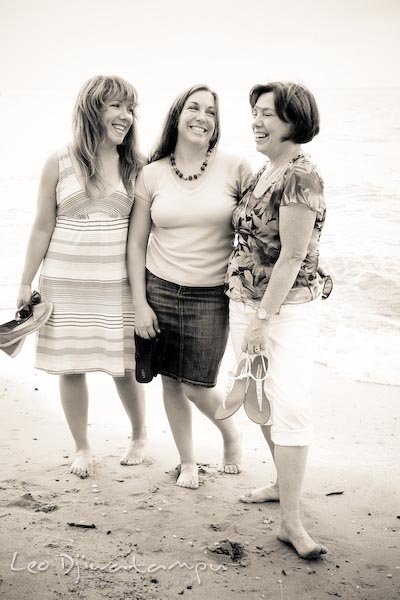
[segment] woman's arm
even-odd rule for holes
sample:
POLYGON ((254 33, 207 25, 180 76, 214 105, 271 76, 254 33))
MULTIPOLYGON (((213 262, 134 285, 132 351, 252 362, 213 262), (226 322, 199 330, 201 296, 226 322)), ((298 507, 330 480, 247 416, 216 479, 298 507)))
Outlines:
POLYGON ((31 231, 26 252, 24 266, 17 298, 17 308, 30 300, 31 294, 31 284, 46 253, 55 226, 56 212, 56 188, 59 174, 58 169, 58 158, 55 153, 48 158, 43 169, 40 181, 38 195, 36 216, 31 231))
POLYGON ((250 353, 265 352, 265 339, 270 319, 279 309, 293 285, 307 252, 316 219, 316 212, 301 203, 292 203, 279 209, 279 232, 281 243, 281 250, 277 261, 272 271, 268 285, 260 304, 260 308, 266 309, 267 319, 259 319, 256 315, 250 323, 243 340, 242 349, 250 353))
POLYGON ((135 314, 135 331, 141 337, 148 339, 156 336, 160 331, 156 315, 147 302, 145 268, 147 246, 152 224, 150 209, 152 204, 137 196, 135 200, 130 222, 127 251, 127 267, 135 314))

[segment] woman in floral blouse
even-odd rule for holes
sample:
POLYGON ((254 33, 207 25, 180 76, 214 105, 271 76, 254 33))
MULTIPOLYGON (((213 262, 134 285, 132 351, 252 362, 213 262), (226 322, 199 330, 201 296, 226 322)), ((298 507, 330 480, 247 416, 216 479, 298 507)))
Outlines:
POLYGON ((254 490, 241 497, 242 502, 281 501, 281 522, 278 539, 292 545, 302 558, 317 558, 328 550, 311 538, 300 521, 299 504, 309 445, 313 436, 310 411, 310 390, 316 329, 321 296, 322 279, 318 272, 318 244, 325 217, 323 183, 315 167, 300 145, 309 141, 319 132, 319 116, 314 97, 304 86, 292 83, 275 82, 256 86, 250 91, 250 102, 253 113, 253 128, 257 150, 269 158, 234 212, 233 221, 238 240, 230 259, 227 276, 232 340, 237 358, 244 352, 253 355, 265 354, 269 365, 263 389, 271 406, 271 417, 262 427, 277 469, 277 479, 274 485, 254 490))

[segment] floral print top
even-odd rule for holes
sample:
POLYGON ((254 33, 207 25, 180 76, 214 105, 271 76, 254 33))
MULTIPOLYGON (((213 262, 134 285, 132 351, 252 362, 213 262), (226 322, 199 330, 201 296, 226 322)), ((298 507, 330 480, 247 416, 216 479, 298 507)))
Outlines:
POLYGON ((281 242, 279 232, 279 208, 294 203, 303 203, 316 213, 316 220, 305 258, 294 283, 284 303, 300 303, 312 300, 321 293, 322 278, 318 273, 319 238, 325 219, 326 208, 323 193, 323 180, 307 155, 300 154, 279 172, 272 173, 266 184, 266 190, 259 199, 254 194, 254 189, 265 168, 261 170, 233 213, 233 224, 236 234, 234 249, 230 257, 226 279, 228 285, 227 294, 231 299, 256 306, 262 298, 267 287, 272 271, 281 251, 281 242))

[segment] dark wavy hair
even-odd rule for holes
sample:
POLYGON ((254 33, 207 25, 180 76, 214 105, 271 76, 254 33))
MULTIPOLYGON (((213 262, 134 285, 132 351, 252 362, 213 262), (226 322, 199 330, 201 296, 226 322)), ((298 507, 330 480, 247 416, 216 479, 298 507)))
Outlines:
POLYGON ((104 140, 105 134, 101 119, 101 113, 105 109, 107 101, 115 99, 131 103, 133 107, 133 123, 123 141, 117 148, 119 154, 121 178, 129 195, 133 195, 133 181, 144 162, 143 158, 138 149, 138 139, 136 127, 137 92, 131 84, 119 76, 106 76, 100 75, 92 78, 84 83, 78 95, 75 105, 72 118, 74 142, 74 151, 81 167, 89 192, 91 188, 102 189, 103 186, 99 171, 99 149, 104 140))
POLYGON ((199 91, 207 91, 213 96, 215 104, 215 124, 214 131, 210 140, 209 149, 212 149, 218 142, 220 135, 220 128, 219 105, 217 94, 206 85, 202 84, 198 84, 189 88, 184 91, 175 99, 168 112, 159 140, 150 155, 149 162, 153 162, 159 160, 168 156, 175 151, 178 135, 178 122, 184 106, 189 97, 199 91))
POLYGON ((279 118, 283 121, 291 125, 291 129, 290 134, 286 137, 282 138, 282 142, 290 140, 295 143, 306 143, 312 140, 319 132, 319 111, 313 94, 304 86, 300 84, 289 82, 271 82, 266 84, 257 84, 250 91, 249 98, 251 106, 253 109, 258 99, 262 94, 272 92, 274 97, 275 110, 279 118))

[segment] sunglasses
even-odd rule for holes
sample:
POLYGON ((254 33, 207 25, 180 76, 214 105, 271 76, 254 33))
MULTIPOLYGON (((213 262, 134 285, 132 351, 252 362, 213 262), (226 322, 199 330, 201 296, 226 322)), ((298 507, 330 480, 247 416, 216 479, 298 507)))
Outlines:
POLYGON ((17 312, 15 317, 18 322, 21 323, 25 321, 31 317, 33 313, 33 307, 41 302, 41 298, 40 294, 36 291, 34 291, 31 296, 30 301, 21 306, 17 312))

